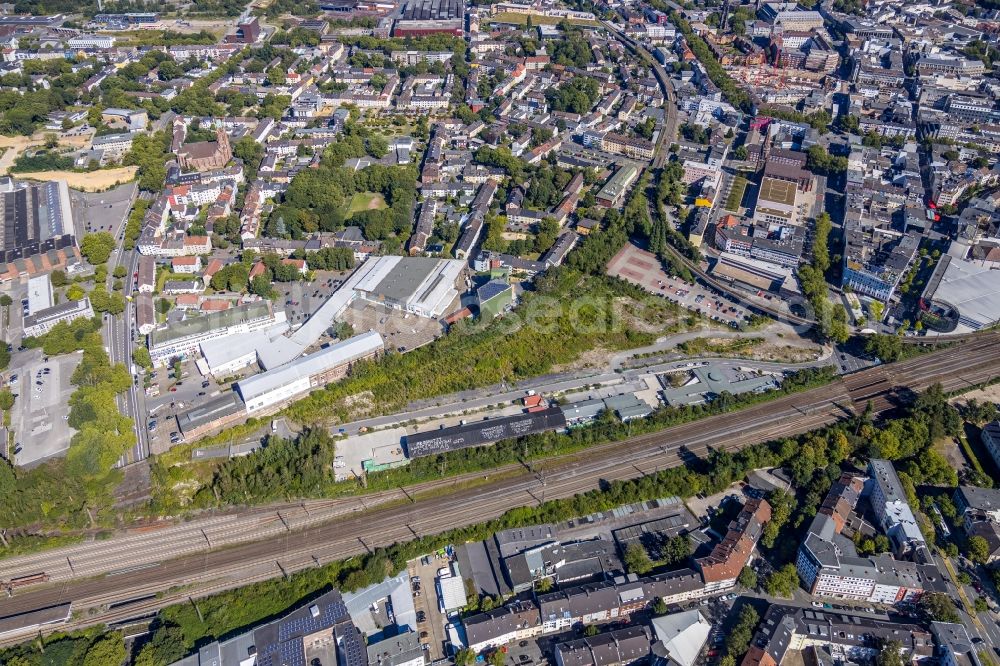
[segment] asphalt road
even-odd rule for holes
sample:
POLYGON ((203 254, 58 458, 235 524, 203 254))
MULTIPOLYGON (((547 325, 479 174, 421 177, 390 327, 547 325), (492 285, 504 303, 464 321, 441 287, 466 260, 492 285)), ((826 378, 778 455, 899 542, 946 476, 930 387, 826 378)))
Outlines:
MULTIPOLYGON (((120 467, 147 459, 149 452, 146 436, 145 410, 141 402, 144 396, 138 384, 138 376, 131 370, 135 320, 135 302, 127 299, 123 315, 105 317, 105 337, 111 362, 124 364, 135 377, 128 391, 117 396, 117 402, 122 414, 133 420, 133 427, 136 437, 136 442, 130 450, 123 455, 116 466, 120 467)), ((127 269, 122 293, 128 296, 132 294, 135 273, 138 266, 138 251, 125 251, 120 247, 112 259, 114 266, 121 265, 127 269)))
POLYGON ((838 420, 849 412, 862 410, 870 399, 878 412, 886 410, 905 400, 908 393, 939 381, 949 391, 988 380, 1000 373, 1000 335, 990 334, 956 349, 933 352, 901 363, 873 368, 814 389, 741 410, 598 446, 584 452, 536 462, 533 471, 514 465, 493 470, 486 479, 474 474, 399 490, 395 497, 363 512, 369 498, 359 497, 325 502, 342 513, 341 519, 314 525, 300 503, 237 514, 223 528, 236 545, 225 547, 206 534, 221 518, 198 518, 183 524, 184 533, 157 530, 106 540, 3 561, 3 577, 46 571, 53 578, 49 584, 22 590, 3 604, 7 615, 72 600, 77 609, 97 608, 69 626, 76 627, 128 618, 179 601, 180 595, 163 592, 174 586, 189 586, 183 596, 199 596, 363 553, 369 549, 486 520, 517 507, 584 492, 612 480, 633 478, 680 464, 683 457, 706 454, 710 448, 737 449, 756 442, 798 434, 838 420), (92 565, 77 574, 67 551, 80 562, 87 550, 92 565), (190 552, 197 541, 201 551, 175 559, 166 559, 177 553, 190 552), (130 600, 137 602, 107 610, 107 605, 130 600), (262 533, 262 525, 272 525, 268 534, 262 533), (308 526, 297 530, 300 520, 308 526), (157 592, 162 596, 142 599, 157 592))
MULTIPOLYGON (((115 280, 113 276, 114 268, 120 265, 126 268, 122 293, 127 297, 131 295, 134 281, 133 277, 138 265, 138 252, 134 250, 128 251, 124 248, 125 225, 138 191, 137 185, 133 184, 103 194, 101 199, 95 201, 98 195, 77 195, 88 199, 81 201, 86 219, 83 223, 88 230, 109 232, 116 238, 116 246, 108 262, 110 267, 106 287, 110 293, 115 280)), ((110 360, 113 364, 122 363, 131 371, 133 336, 135 321, 135 306, 131 300, 126 300, 126 310, 120 315, 114 316, 106 315, 103 334, 110 360)), ((148 455, 148 445, 145 439, 144 414, 135 382, 127 392, 115 398, 122 414, 133 420, 136 442, 130 450, 123 455, 115 466, 120 467, 145 459, 148 455)))

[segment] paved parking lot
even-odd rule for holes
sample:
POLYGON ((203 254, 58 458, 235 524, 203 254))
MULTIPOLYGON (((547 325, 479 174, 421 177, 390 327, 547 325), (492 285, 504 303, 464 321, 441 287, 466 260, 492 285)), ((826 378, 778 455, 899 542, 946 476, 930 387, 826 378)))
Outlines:
POLYGON ((734 327, 745 321, 747 314, 742 306, 722 296, 716 296, 713 292, 694 283, 688 283, 667 274, 656 256, 629 243, 609 263, 607 269, 608 274, 638 285, 647 291, 661 296, 687 309, 734 327))
POLYGON ((448 566, 448 558, 431 555, 426 556, 430 559, 428 564, 423 564, 420 558, 409 561, 407 567, 411 582, 419 586, 419 590, 414 589, 414 603, 418 620, 416 629, 419 635, 421 643, 427 643, 431 662, 445 656, 445 643, 447 639, 446 626, 449 620, 439 609, 435 580, 438 569, 448 566))
POLYGON ((350 274, 352 271, 316 271, 314 280, 310 282, 303 282, 273 283, 273 288, 281 295, 276 304, 277 307, 283 307, 289 322, 293 328, 302 324, 314 312, 319 308, 350 274))
POLYGON ((87 193, 71 191, 71 199, 78 239, 85 233, 102 232, 112 233, 116 238, 120 236, 136 193, 137 184, 129 183, 108 191, 97 193, 87 193))
MULTIPOLYGON (((443 334, 443 327, 437 320, 423 317, 378 305, 362 300, 355 300, 345 311, 342 318, 351 324, 355 332, 360 332, 372 330, 379 332, 386 341, 386 349, 403 352, 417 348, 430 342, 443 334)), ((449 313, 459 308, 459 303, 457 298, 455 303, 444 311, 449 313)))
POLYGON ((179 430, 173 417, 177 414, 185 411, 201 401, 207 400, 218 395, 220 388, 212 377, 200 375, 193 361, 188 361, 182 364, 182 377, 171 379, 168 375, 172 372, 170 367, 154 369, 152 385, 158 387, 159 395, 152 396, 147 392, 146 403, 147 413, 145 422, 139 425, 147 429, 150 449, 151 453, 162 453, 175 444, 170 442, 170 434, 179 430), (147 427, 151 421, 156 421, 156 427, 151 430, 147 427))
POLYGON ((31 350, 31 360, 17 372, 18 381, 10 387, 17 396, 12 417, 12 426, 15 432, 15 442, 21 445, 22 451, 14 456, 17 465, 30 465, 64 453, 68 448, 73 431, 65 420, 69 413, 68 401, 73 389, 70 381, 72 374, 82 357, 81 352, 50 358, 46 361, 39 350, 31 350))

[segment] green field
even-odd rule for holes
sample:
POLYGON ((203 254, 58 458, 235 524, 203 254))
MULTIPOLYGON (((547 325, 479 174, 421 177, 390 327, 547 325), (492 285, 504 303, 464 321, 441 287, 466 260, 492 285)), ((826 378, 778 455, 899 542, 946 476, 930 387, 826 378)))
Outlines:
POLYGON ((733 212, 737 212, 742 201, 747 184, 747 180, 741 176, 737 176, 732 184, 729 194, 724 205, 725 209, 733 212))
POLYGON ((373 210, 384 209, 388 207, 383 195, 379 193, 370 192, 354 193, 349 203, 344 217, 349 220, 355 213, 367 210, 373 210))
MULTIPOLYGON (((529 15, 513 12, 501 12, 490 17, 488 22, 513 24, 521 26, 527 25, 529 15)), ((538 15, 530 15, 531 20, 533 25, 557 25, 564 19, 557 17, 553 17, 538 15)), ((599 22, 591 20, 567 19, 571 25, 586 26, 600 26, 599 22)))

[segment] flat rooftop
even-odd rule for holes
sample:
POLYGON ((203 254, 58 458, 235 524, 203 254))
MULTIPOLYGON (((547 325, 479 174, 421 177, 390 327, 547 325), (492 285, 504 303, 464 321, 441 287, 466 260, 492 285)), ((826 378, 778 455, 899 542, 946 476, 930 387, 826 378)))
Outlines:
POLYGON ((759 201, 766 201, 784 204, 791 207, 795 203, 796 185, 789 182, 766 177, 762 180, 760 188, 759 201))
POLYGON ((943 302, 955 308, 960 315, 956 333, 974 331, 991 325, 1000 318, 1000 271, 995 271, 975 263, 952 257, 942 257, 942 261, 949 261, 937 287, 929 296, 932 300, 943 302))

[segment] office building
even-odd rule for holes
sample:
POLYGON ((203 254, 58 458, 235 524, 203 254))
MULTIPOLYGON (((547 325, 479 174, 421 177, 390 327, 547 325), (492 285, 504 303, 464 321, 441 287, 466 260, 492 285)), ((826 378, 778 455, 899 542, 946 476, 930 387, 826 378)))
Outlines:
POLYGON ((25 337, 37 337, 49 332, 53 327, 62 322, 69 322, 82 317, 94 317, 94 312, 88 297, 78 301, 68 301, 39 311, 24 318, 23 332, 25 337))

